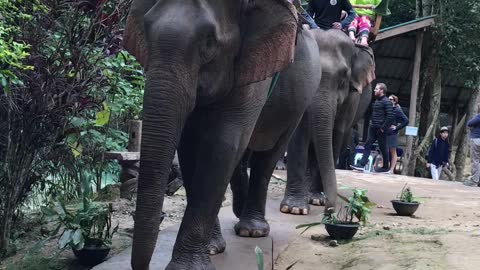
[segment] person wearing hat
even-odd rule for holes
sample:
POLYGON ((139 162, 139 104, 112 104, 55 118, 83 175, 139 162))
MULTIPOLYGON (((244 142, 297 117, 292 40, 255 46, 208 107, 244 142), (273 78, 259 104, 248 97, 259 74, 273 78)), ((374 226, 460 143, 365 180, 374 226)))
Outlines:
POLYGON ((432 177, 435 180, 439 180, 440 175, 444 166, 448 166, 449 162, 449 149, 450 147, 448 141, 449 132, 447 127, 443 126, 445 127, 441 127, 439 135, 433 140, 428 153, 428 159, 427 168, 430 168, 432 177))

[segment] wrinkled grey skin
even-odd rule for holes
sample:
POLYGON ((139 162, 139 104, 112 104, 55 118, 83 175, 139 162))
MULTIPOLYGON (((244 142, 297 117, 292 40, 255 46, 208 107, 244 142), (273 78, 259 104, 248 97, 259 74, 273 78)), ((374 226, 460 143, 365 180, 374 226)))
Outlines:
MULTIPOLYGON (((372 92, 371 85, 367 85, 363 90, 361 95, 355 89, 351 89, 347 98, 339 110, 340 112, 335 119, 333 140, 334 158, 337 164, 341 151, 351 143, 352 137, 352 126, 356 123, 363 117, 371 101, 372 92)), ((307 198, 301 198, 303 202, 308 201, 309 204, 320 206, 325 205, 326 198, 324 194, 323 182, 321 180, 317 165, 315 167, 316 159, 314 152, 313 145, 310 143, 309 154, 309 160, 305 177, 305 186, 310 188, 306 194, 307 198)), ((300 211, 294 210, 295 213, 309 212, 304 210, 306 208, 299 208, 300 211)), ((292 144, 292 148, 297 147, 292 144)), ((304 202, 301 206, 305 206, 304 202)))
POLYGON ((280 207, 281 212, 286 213, 305 215, 309 213, 309 202, 316 205, 325 205, 325 209, 336 206, 337 183, 335 172, 335 165, 339 155, 342 143, 347 139, 361 98, 371 97, 371 91, 362 95, 356 90, 351 88, 349 82, 354 80, 365 81, 366 76, 365 67, 373 66, 373 56, 357 47, 340 32, 333 30, 329 30, 320 35, 317 40, 321 51, 320 59, 322 64, 322 78, 320 95, 316 96, 312 104, 304 115, 288 146, 287 185, 284 198, 280 207), (326 198, 320 195, 323 190, 326 198))
POLYGON ((370 84, 363 89, 362 95, 355 91, 351 91, 347 99, 341 109, 342 113, 338 114, 335 122, 334 135, 334 158, 337 163, 340 155, 352 142, 352 128, 359 120, 363 118, 371 102, 372 98, 372 88, 370 84))
POLYGON ((273 49, 262 54, 255 51, 257 40, 266 41, 278 51, 283 43, 292 44, 296 35, 287 35, 281 44, 265 34, 278 33, 289 15, 280 13, 286 8, 284 4, 280 7, 280 0, 183 0, 179 1, 165 0, 134 0, 127 22, 124 40, 126 48, 137 57, 146 69, 146 79, 140 167, 131 264, 134 270, 147 270, 157 241, 164 194, 174 154, 177 148, 188 203, 178 234, 171 260, 166 269, 184 270, 216 269, 209 259, 209 249, 213 246, 223 249, 225 245, 216 219, 229 179, 247 147, 256 122, 267 99, 267 90, 271 80, 266 78, 283 68, 283 59, 291 58, 275 55, 273 49), (260 66, 241 66, 242 60, 256 59, 268 66, 262 70, 263 80, 242 75, 246 69, 255 69, 260 66), (271 68, 270 62, 282 63, 271 68))
MULTIPOLYGON (((292 140, 298 142, 296 147, 307 149, 311 141, 316 154, 312 166, 323 170, 322 180, 326 187, 327 196, 335 199, 337 190, 334 170, 332 137, 337 108, 345 102, 349 93, 351 80, 356 79, 362 81, 366 78, 354 72, 360 72, 354 69, 351 63, 360 57, 356 48, 349 38, 343 33, 337 30, 326 31, 319 29, 307 31, 313 34, 319 51, 318 58, 295 56, 295 62, 286 72, 281 74, 279 84, 274 91, 283 92, 285 86, 293 88, 293 94, 304 91, 303 87, 312 87, 315 92, 311 104, 305 112, 292 140), (309 66, 313 63, 321 63, 322 76, 315 75, 309 66), (322 81, 317 81, 320 76, 322 81)), ((279 158, 283 155, 285 148, 271 146, 284 146, 285 141, 279 135, 279 130, 284 130, 291 113, 285 115, 273 112, 270 117, 263 118, 270 108, 265 107, 255 129, 262 131, 253 133, 249 147, 251 151, 247 152, 235 172, 231 182, 234 197, 233 209, 240 221, 235 226, 235 230, 238 235, 248 237, 260 237, 268 235, 269 227, 265 217, 265 207, 268 182, 279 158), (251 170, 249 179, 246 170, 249 161, 251 170), (261 148, 262 143, 269 146, 261 148)), ((305 183, 305 175, 307 158, 306 151, 302 152, 295 149, 291 154, 289 146, 288 157, 288 167, 289 185, 292 196, 286 198, 283 203, 290 212, 295 204, 296 197, 293 189, 298 187, 298 201, 305 201, 308 188, 297 186, 305 183)), ((297 107, 306 103, 298 103, 297 99, 290 98, 287 103, 279 102, 280 106, 297 107)), ((335 206, 335 200, 331 200, 326 206, 335 206)), ((308 212, 308 203, 302 208, 308 212)), ((296 46, 302 46, 301 39, 296 46)), ((272 101, 273 107, 276 101, 272 101)))
POLYGON ((298 35, 295 53, 295 62, 281 74, 271 96, 262 111, 252 135, 246 154, 237 167, 232 177, 231 186, 234 195, 233 206, 234 212, 240 220, 235 226, 235 231, 237 235, 245 237, 262 237, 268 235, 270 230, 269 225, 265 218, 265 208, 268 185, 272 174, 277 162, 284 154, 291 137, 307 108, 318 93, 321 79, 321 70, 319 49, 313 31, 301 30, 298 35), (250 179, 247 173, 248 162, 250 162, 250 179))

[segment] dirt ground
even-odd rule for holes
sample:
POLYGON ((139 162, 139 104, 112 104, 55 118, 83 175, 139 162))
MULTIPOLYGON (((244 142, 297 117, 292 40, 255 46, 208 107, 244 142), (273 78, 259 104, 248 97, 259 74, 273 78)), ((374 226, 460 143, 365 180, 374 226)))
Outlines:
POLYGON ((444 182, 435 182, 431 180, 398 176, 372 175, 338 171, 337 175, 340 183, 352 187, 369 188, 369 197, 378 205, 373 209, 369 225, 362 228, 352 242, 340 242, 338 247, 330 247, 331 241, 323 226, 318 226, 297 237, 279 257, 276 261, 275 268, 280 270, 291 269, 313 270, 320 269, 354 269, 358 270, 377 269, 479 269, 480 259, 476 251, 480 250, 480 188, 466 187, 460 183, 444 182), (395 192, 400 192, 401 188, 407 181, 417 195, 424 201, 414 217, 397 217, 389 201, 394 198, 395 192), (312 235, 321 239, 315 241, 311 239, 312 235), (395 187, 394 191, 385 189, 395 187))
MULTIPOLYGON (((446 181, 436 182, 430 180, 398 176, 366 174, 338 171, 337 175, 340 186, 345 185, 351 187, 368 188, 370 198, 378 205, 373 210, 369 225, 360 229, 352 242, 340 242, 338 247, 330 247, 331 240, 322 226, 315 227, 293 240, 277 259, 274 268, 280 270, 293 269, 360 269, 478 269, 480 258, 477 253, 480 248, 480 189, 446 181), (409 183, 417 197, 421 197, 424 202, 413 218, 396 216, 389 202, 401 189, 405 182, 409 183), (317 241, 311 240, 312 234, 321 239, 317 241)), ((114 225, 119 221, 120 227, 119 233, 114 237, 112 250, 109 257, 119 253, 131 244, 133 221, 131 214, 135 209, 133 201, 118 200, 114 201, 114 225)), ((161 226, 161 230, 180 222, 186 203, 185 192, 182 187, 175 195, 165 198, 164 211, 168 214, 161 226)), ((282 198, 285 186, 284 171, 276 172, 277 178, 272 178, 269 193, 270 198, 282 198)), ((65 250, 58 255, 63 266, 58 269, 70 269, 74 270, 87 269, 76 262, 71 250, 65 250)), ((0 263, 0 269, 6 269, 7 264, 21 259, 36 241, 32 240, 23 242, 24 248, 16 255, 0 263)), ((57 239, 51 239, 42 250, 42 254, 49 257, 56 251, 57 239)), ((231 206, 231 193, 229 188, 223 206, 231 206)))

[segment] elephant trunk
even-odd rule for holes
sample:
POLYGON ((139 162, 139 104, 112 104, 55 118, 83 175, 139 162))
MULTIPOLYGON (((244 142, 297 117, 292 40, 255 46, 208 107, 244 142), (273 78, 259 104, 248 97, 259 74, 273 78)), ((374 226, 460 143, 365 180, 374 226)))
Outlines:
POLYGON ((147 270, 157 241, 165 191, 172 162, 183 128, 189 114, 195 106, 196 77, 192 78, 191 74, 196 74, 169 58, 169 61, 161 61, 160 67, 151 66, 146 75, 146 86, 144 100, 144 109, 141 152, 136 209, 134 220, 134 233, 131 265, 134 270, 147 270))
POLYGON ((312 114, 312 129, 315 149, 320 176, 323 185, 326 198, 325 210, 336 205, 337 187, 333 149, 333 130, 337 108, 337 97, 335 91, 329 90, 333 88, 327 88, 326 91, 322 91, 319 96, 316 97, 311 108, 312 114))

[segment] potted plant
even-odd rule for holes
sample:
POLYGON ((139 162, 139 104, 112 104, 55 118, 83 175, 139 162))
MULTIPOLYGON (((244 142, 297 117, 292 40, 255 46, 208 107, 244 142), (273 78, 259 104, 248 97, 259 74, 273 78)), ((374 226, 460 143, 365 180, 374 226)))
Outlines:
POLYGON ((62 227, 63 229, 58 244, 61 249, 70 246, 81 264, 91 266, 101 263, 108 255, 110 251, 111 239, 118 229, 118 225, 112 229, 112 203, 107 204, 89 201, 91 200, 84 195, 83 207, 79 209, 67 209, 63 201, 61 200, 52 203, 51 208, 43 208, 43 213, 47 216, 56 220, 57 225, 54 234, 57 234, 62 227))
POLYGON ((398 215, 403 216, 409 216, 413 215, 418 208, 420 204, 419 200, 413 196, 413 194, 409 186, 408 188, 406 183, 402 190, 398 200, 392 200, 391 202, 394 208, 398 215))
POLYGON ((353 195, 347 199, 343 196, 339 195, 343 200, 347 202, 347 205, 341 207, 336 215, 334 208, 328 208, 321 222, 301 225, 297 226, 297 228, 301 228, 306 227, 305 231, 314 226, 324 224, 329 235, 336 240, 347 240, 352 239, 360 226, 360 222, 364 225, 367 223, 371 210, 374 204, 370 202, 367 196, 366 197, 367 190, 357 189, 353 189, 353 195))

